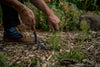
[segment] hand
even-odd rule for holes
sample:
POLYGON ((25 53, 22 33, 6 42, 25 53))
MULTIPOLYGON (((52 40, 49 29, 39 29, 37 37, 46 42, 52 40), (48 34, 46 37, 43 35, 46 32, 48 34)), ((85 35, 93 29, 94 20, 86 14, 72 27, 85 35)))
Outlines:
POLYGON ((60 21, 58 17, 54 15, 50 15, 49 17, 48 15, 48 21, 50 26, 52 30, 53 33, 55 29, 58 30, 59 30, 59 27, 60 21))
POLYGON ((32 11, 31 9, 30 11, 30 9, 26 7, 27 8, 23 8, 25 9, 21 12, 19 14, 22 21, 26 26, 27 24, 29 29, 34 28, 35 28, 35 20, 34 15, 32 11))

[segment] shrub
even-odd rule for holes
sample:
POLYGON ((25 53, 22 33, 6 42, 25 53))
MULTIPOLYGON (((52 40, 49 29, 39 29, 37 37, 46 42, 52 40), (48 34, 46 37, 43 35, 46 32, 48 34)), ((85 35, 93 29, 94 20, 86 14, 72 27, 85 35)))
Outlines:
POLYGON ((77 7, 83 10, 94 10, 98 9, 96 6, 96 1, 98 0, 68 0, 66 1, 71 2, 77 5, 77 7))
MULTIPOLYGON (((60 25, 60 29, 63 30, 67 30, 70 29, 68 30, 72 29, 71 30, 76 27, 75 26, 79 21, 79 17, 81 12, 77 9, 76 5, 75 5, 71 3, 69 3, 65 1, 56 0, 52 0, 52 1, 47 2, 47 4, 53 11, 58 17, 61 21, 60 25), (64 29, 65 28, 67 29, 64 29)), ((33 6, 28 2, 25 2, 26 5, 31 9, 32 9, 35 15, 36 22, 36 26, 37 28, 41 28, 45 30, 49 30, 50 28, 48 24, 48 20, 46 15, 42 12, 33 6)))

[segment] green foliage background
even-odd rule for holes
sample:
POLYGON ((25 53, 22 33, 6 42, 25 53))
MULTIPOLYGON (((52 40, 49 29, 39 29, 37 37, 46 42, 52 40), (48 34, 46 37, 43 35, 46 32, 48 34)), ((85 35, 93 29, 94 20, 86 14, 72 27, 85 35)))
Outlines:
POLYGON ((93 10, 91 11, 96 10, 97 10, 96 3, 97 0, 68 0, 66 1, 71 2, 77 5, 77 7, 83 10, 83 9, 86 10, 93 10))
MULTIPOLYGON (((97 0, 52 0, 48 2, 46 2, 47 4, 50 8, 50 10, 51 8, 58 17, 61 21, 60 28, 61 30, 65 31, 72 30, 76 30, 77 29, 76 26, 79 22, 79 16, 83 13, 87 11, 99 11, 100 9, 96 7, 98 6, 96 4, 97 0), (62 8, 63 6, 66 7, 66 10, 65 10, 62 8), (72 5, 69 5, 70 4, 72 5), (65 28, 67 29, 64 29, 65 28)), ((46 15, 39 10, 31 4, 30 4, 29 0, 22 0, 26 6, 30 8, 32 11, 33 9, 34 15, 35 13, 35 18, 37 23, 36 26, 37 28, 41 28, 45 30, 50 30, 50 28, 48 24, 48 20, 46 15), (42 20, 42 22, 40 18, 44 19, 42 20)), ((0 25, 2 22, 2 11, 0 6, 0 25)))

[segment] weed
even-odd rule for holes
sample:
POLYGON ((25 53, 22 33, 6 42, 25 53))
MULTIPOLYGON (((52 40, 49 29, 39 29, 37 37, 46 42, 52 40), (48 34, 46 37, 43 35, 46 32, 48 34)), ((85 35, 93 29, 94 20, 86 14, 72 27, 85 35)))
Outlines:
POLYGON ((19 64, 13 63, 8 67, 19 67, 19 64))
POLYGON ((31 57, 31 61, 33 65, 36 65, 37 63, 37 61, 41 62, 43 61, 39 58, 34 58, 36 59, 32 58, 31 57))
POLYGON ((59 50, 60 46, 59 48, 60 44, 61 36, 59 33, 60 32, 54 32, 52 36, 50 37, 49 38, 48 43, 50 44, 51 48, 52 49, 56 51, 59 50), (57 35, 58 34, 60 35, 57 35))
POLYGON ((7 56, 9 56, 9 57, 13 55, 10 53, 8 53, 7 56))
POLYGON ((79 37, 78 44, 82 44, 86 38, 87 37, 88 29, 88 25, 86 21, 82 21, 80 25, 80 27, 82 31, 80 32, 83 34, 79 34, 79 37))
POLYGON ((5 57, 4 54, 0 53, 0 67, 8 67, 8 65, 5 57))
POLYGON ((31 61, 33 65, 36 65, 37 64, 37 60, 32 58, 31 57, 31 61))
POLYGON ((59 55, 58 57, 57 55, 58 60, 65 59, 75 59, 81 62, 85 57, 82 53, 73 51, 69 51, 71 52, 66 52, 62 54, 61 52, 59 55))

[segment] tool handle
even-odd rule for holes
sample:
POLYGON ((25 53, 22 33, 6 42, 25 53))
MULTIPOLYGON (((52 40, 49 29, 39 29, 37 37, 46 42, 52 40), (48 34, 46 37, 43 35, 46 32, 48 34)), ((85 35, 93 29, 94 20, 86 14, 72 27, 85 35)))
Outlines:
POLYGON ((34 33, 35 31, 35 27, 32 26, 31 28, 34 33))

